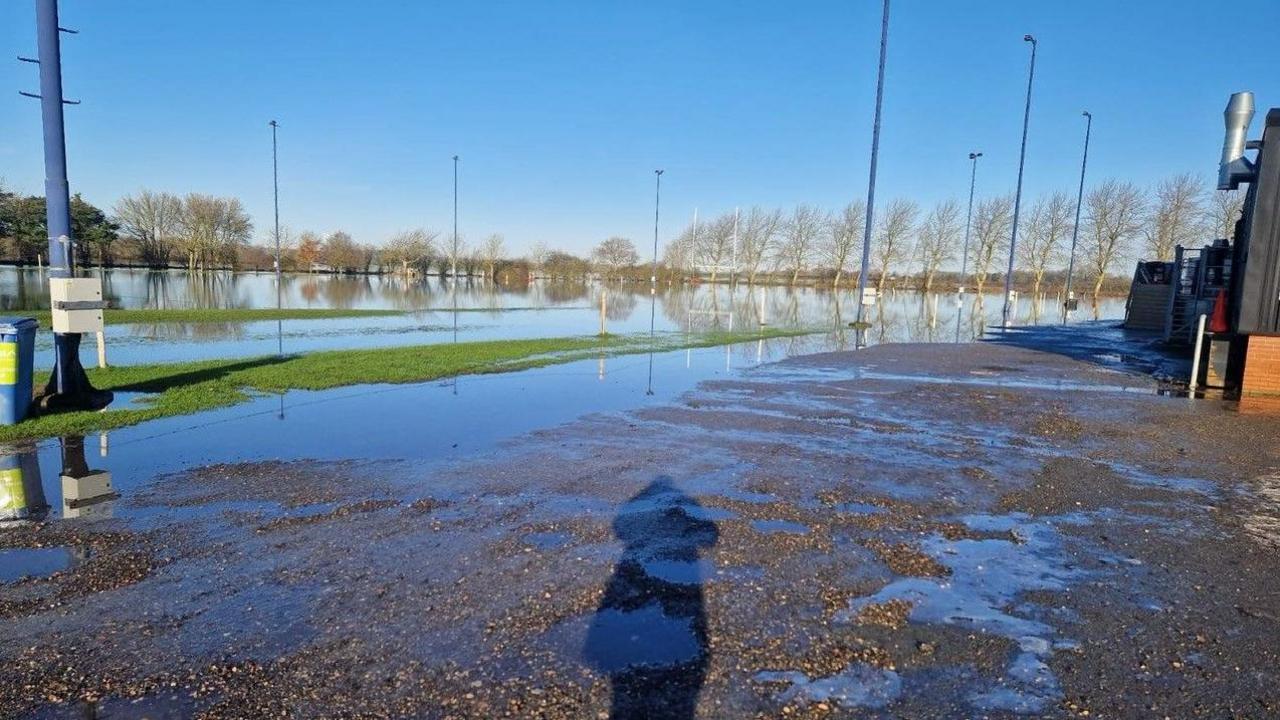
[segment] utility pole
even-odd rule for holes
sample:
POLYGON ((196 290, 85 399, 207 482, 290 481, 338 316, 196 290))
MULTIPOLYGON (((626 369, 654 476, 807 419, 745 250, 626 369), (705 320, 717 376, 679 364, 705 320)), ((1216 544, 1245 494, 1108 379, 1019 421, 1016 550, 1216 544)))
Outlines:
POLYGON ((1016 243, 1018 230, 1027 138, 1028 133, 1037 45, 1036 39, 1031 34, 1026 34, 1023 41, 1031 43, 1030 69, 1028 79, 1018 174, 1016 187, 1008 265, 1005 278, 1004 299, 1002 314, 1002 327, 1008 327, 1013 313, 1012 302, 1012 283, 1015 260, 1016 243))
POLYGON ((655 169, 655 212, 654 235, 653 253, 651 265, 651 294, 655 294, 656 290, 656 266, 658 254, 659 222, 660 194, 660 179, 665 170, 661 169, 655 169))
POLYGON ((1082 160, 1079 187, 1073 229, 1071 248, 1066 279, 1063 313, 1063 324, 1067 322, 1073 299, 1072 290, 1072 282, 1078 235, 1088 153, 1091 130, 1092 114, 1086 110, 1081 113, 1087 120, 1082 160))
MULTIPOLYGON (((71 228, 69 183, 67 176, 63 104, 76 104, 63 98, 60 50, 60 33, 76 33, 59 26, 57 0, 36 0, 37 36, 40 94, 21 94, 40 99, 42 114, 48 240, 49 274, 51 285, 74 277, 74 242, 71 228)), ((107 406, 114 397, 110 391, 97 390, 90 384, 79 359, 80 333, 54 332, 55 356, 53 374, 39 401, 43 409, 100 409, 107 406)))
POLYGON ((453 162, 453 231, 451 261, 451 277, 456 283, 457 269, 457 260, 459 243, 458 228, 458 168, 459 156, 455 154, 452 158, 453 162))
POLYGON ((858 310, 857 319, 860 326, 863 322, 864 303, 863 303, 870 260, 874 213, 874 203, 882 109, 890 7, 890 0, 884 0, 883 4, 878 75, 869 173, 868 194, 864 227, 864 237, 858 288, 858 310))
POLYGON ((971 232, 971 225, 976 182, 976 168, 977 160, 984 154, 980 152, 970 152, 969 157, 972 163, 971 176, 971 184, 968 205, 964 246, 960 282, 960 294, 963 294, 964 284, 967 277, 967 258, 969 253, 971 232))
MULTIPOLYGON (((274 221, 275 245, 275 265, 277 304, 277 310, 282 309, 282 277, 281 244, 279 215, 277 133, 278 123, 273 119, 269 124, 272 130, 273 183, 274 221)), ((281 326, 282 320, 278 318, 278 356, 283 358, 283 350, 281 326)))

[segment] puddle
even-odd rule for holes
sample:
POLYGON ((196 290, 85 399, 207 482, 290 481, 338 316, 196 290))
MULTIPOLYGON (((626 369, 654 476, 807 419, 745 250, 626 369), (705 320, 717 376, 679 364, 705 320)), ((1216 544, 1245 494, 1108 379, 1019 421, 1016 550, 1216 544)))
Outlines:
POLYGON ((874 709, 882 709, 896 701, 902 693, 902 680, 896 671, 876 668, 863 663, 854 663, 837 675, 815 679, 797 671, 768 671, 757 673, 752 680, 761 683, 784 683, 790 686, 777 696, 783 702, 789 702, 799 699, 807 703, 833 703, 846 707, 858 707, 874 709))
POLYGON ((602 672, 611 673, 637 667, 660 667, 676 665, 698 659, 704 651, 695 633, 689 618, 667 616, 659 603, 653 602, 634 610, 602 609, 591 618, 584 653, 591 664, 602 672))
POLYGON ((25 578, 35 578, 46 577, 60 571, 65 570, 72 566, 74 558, 70 548, 54 547, 55 548, 14 549, 0 550, 0 583, 9 583, 25 578))
POLYGON ((1019 648, 1002 677, 987 688, 969 697, 975 708, 1008 710, 1014 712, 1039 712, 1056 701, 1062 693, 1046 662, 1056 648, 1063 646, 1056 629, 1037 616, 1036 606, 1014 604, 1020 594, 1031 591, 1063 591, 1084 575, 1063 551, 1061 537, 1051 523, 1017 513, 1006 516, 973 515, 962 518, 966 526, 979 532, 1010 533, 1018 540, 992 539, 969 539, 949 540, 935 534, 921 543, 922 550, 952 571, 947 578, 900 578, 871 596, 854 601, 849 610, 838 615, 837 620, 850 621, 865 605, 901 599, 912 603, 910 622, 956 626, 1005 637, 1017 642, 1019 648))

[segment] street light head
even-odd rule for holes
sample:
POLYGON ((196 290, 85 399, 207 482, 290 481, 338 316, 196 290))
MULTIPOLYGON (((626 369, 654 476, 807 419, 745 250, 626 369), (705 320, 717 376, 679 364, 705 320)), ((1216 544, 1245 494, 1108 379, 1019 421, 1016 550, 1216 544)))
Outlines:
POLYGON ((660 176, 664 173, 664 169, 655 169, 655 174, 660 176))
POLYGON ((1035 38, 1030 34, 1026 34, 1023 39, 1024 41, 1032 43, 1033 45, 1037 42, 1035 38))
POLYGON ((972 152, 970 153, 969 154, 969 159, 973 160, 983 156, 983 153, 979 152, 972 152))
POLYGON ((1086 110, 1082 112, 1082 116, 1089 118, 1093 117, 1092 116, 1090 112, 1086 110))
POLYGON ((453 161, 456 162, 459 160, 459 156, 458 155, 454 155, 452 158, 453 161))
POLYGON ((269 125, 273 127, 277 127, 278 125, 277 121, 272 119, 269 123, 269 125))

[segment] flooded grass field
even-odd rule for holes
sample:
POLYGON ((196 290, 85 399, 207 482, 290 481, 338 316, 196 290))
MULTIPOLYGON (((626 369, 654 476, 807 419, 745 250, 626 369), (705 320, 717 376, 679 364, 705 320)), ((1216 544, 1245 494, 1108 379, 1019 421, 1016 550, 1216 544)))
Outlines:
MULTIPOLYGON (((455 284, 435 278, 407 283, 401 278, 381 276, 284 275, 282 298, 284 308, 401 311, 395 316, 252 322, 173 322, 107 326, 108 362, 121 365, 275 354, 282 343, 286 352, 441 343, 459 341, 585 335, 599 332, 599 295, 606 291, 607 330, 618 335, 650 331, 650 298, 647 284, 570 284, 541 281, 514 287, 476 281, 455 284)), ((703 285, 660 288, 653 318, 656 332, 691 332, 759 327, 820 328, 844 332, 858 313, 851 289, 703 285)), ((277 300, 274 274, 217 272, 192 275, 178 271, 100 270, 106 299, 117 308, 274 308, 277 300)), ((967 295, 959 305, 954 294, 927 294, 903 291, 891 293, 870 314, 867 342, 952 342, 977 338, 1001 318, 1000 294, 967 295)), ((48 306, 36 270, 0 269, 0 306, 26 309, 48 306)), ((1016 314, 1019 324, 1059 322, 1056 300, 1051 296, 1039 304, 1020 297, 1016 314)), ((1096 316, 1107 320, 1123 316, 1123 298, 1102 298, 1096 316)), ((37 366, 48 367, 52 357, 52 335, 46 331, 38 335, 37 366)), ((86 365, 96 362, 92 342, 81 348, 86 365)), ((1093 319, 1096 314, 1082 303, 1078 319, 1093 319)))
MULTIPOLYGON (((0 529, 0 718, 246 717, 619 718, 826 717, 1265 717, 1277 711, 1275 507, 1276 427, 1268 418, 1161 393, 1169 358, 1105 323, 986 332, 997 302, 897 293, 873 309, 866 334, 853 330, 847 292, 702 286, 659 293, 651 330, 662 337, 747 327, 816 328, 816 332, 696 348, 598 356, 511 372, 256 395, 241 404, 100 432, 9 445, 0 461, 1 489, 15 516, 0 529)), ((454 342, 467 340, 588 335, 598 330, 597 287, 456 288, 428 285, 409 292, 390 278, 291 278, 287 304, 301 305, 315 286, 314 307, 399 309, 405 315, 280 321, 173 325, 178 341, 155 325, 109 325, 109 355, 120 363, 271 354, 283 338, 288 352, 454 342)), ((147 294, 149 273, 124 274, 112 291, 142 307, 255 307, 275 304, 270 276, 225 277, 221 295, 147 294)), ((644 337, 651 331, 648 294, 609 288, 609 332, 644 337)), ((121 392, 117 406, 147 400, 121 392)))

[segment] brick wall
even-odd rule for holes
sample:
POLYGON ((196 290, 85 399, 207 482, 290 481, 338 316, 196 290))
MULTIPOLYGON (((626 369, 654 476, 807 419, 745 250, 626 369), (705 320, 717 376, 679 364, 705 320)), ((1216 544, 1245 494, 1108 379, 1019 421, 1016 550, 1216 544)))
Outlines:
POLYGON ((1242 396, 1280 396, 1280 337, 1254 335, 1249 337, 1241 392, 1242 396))

